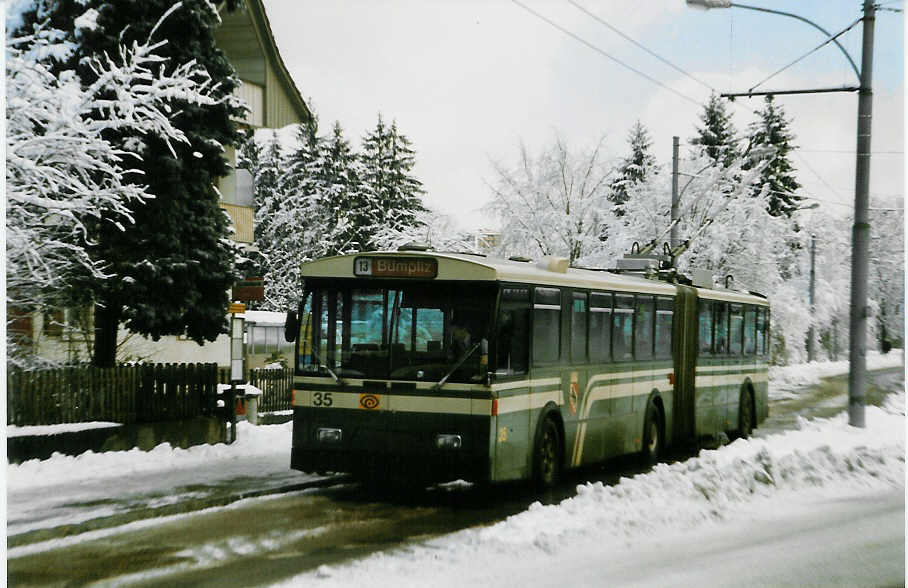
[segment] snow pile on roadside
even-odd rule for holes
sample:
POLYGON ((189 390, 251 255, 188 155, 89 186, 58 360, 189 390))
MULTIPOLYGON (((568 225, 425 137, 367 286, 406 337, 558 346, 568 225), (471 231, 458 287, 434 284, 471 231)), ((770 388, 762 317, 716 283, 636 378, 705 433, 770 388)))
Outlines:
MULTIPOLYGON (((822 378, 847 374, 849 370, 849 363, 847 359, 838 361, 815 362, 785 366, 770 366, 769 371, 769 378, 770 382, 769 395, 771 399, 795 398, 799 389, 818 384, 822 378)), ((866 363, 868 369, 884 369, 904 366, 904 349, 894 349, 885 355, 874 351, 869 351, 866 363)))
POLYGON ((77 456, 69 456, 56 453, 47 460, 31 460, 18 464, 8 464, 6 477, 7 489, 11 490, 112 477, 121 477, 131 474, 198 467, 210 464, 214 461, 224 461, 227 468, 231 461, 285 453, 288 465, 291 444, 292 422, 276 425, 253 426, 246 422, 238 423, 237 442, 233 444, 200 445, 185 449, 172 447, 169 443, 162 444, 147 452, 134 448, 127 451, 96 453, 89 451, 77 456))
POLYGON ((800 429, 764 439, 740 440, 682 463, 658 465, 651 471, 608 487, 600 482, 578 486, 578 496, 547 507, 535 502, 528 510, 489 527, 470 529, 395 551, 375 554, 345 567, 324 567, 291 580, 287 585, 347 586, 352 585, 422 585, 430 568, 433 585, 444 586, 508 584, 515 571, 546 564, 557 565, 562 556, 588 552, 591 559, 670 536, 679 536, 701 526, 731 521, 769 511, 788 503, 793 496, 834 496, 904 488, 905 449, 904 393, 899 396, 897 414, 873 407, 866 408, 866 429, 849 428, 845 414, 832 419, 800 423, 800 429))
POLYGON ((6 430, 6 437, 9 438, 26 436, 51 435, 89 430, 100 428, 115 428, 123 426, 119 423, 97 421, 91 422, 72 423, 49 425, 35 425, 25 426, 7 425, 6 430))

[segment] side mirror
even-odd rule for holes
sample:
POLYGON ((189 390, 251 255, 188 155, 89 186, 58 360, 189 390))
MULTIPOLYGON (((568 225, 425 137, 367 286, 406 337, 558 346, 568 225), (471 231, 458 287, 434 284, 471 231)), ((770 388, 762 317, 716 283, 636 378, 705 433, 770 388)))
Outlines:
POLYGON ((287 312, 285 322, 284 333, 284 337, 287 342, 292 342, 296 340, 299 329, 299 323, 296 311, 291 310, 287 312))

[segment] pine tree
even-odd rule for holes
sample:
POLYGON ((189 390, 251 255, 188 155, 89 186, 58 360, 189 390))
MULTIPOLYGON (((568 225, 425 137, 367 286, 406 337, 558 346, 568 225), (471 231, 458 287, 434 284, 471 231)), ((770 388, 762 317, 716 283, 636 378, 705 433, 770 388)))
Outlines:
POLYGON ((329 137, 324 140, 322 166, 319 173, 325 192, 321 207, 323 211, 322 216, 325 220, 326 233, 320 254, 325 256, 338 255, 354 250, 353 244, 358 240, 355 234, 356 224, 354 220, 356 212, 365 206, 365 201, 360 185, 356 156, 345 137, 340 123, 336 121, 329 137))
POLYGON ((774 216, 790 216, 803 198, 794 194, 801 187, 794 175, 795 169, 789 161, 789 155, 795 147, 792 143, 795 137, 790 129, 790 122, 785 116, 783 108, 775 104, 772 96, 768 95, 759 119, 749 126, 749 167, 761 162, 766 164, 760 175, 760 179, 755 186, 755 194, 766 188, 768 192, 768 211, 774 216))
POLYGON ((690 140, 691 144, 701 147, 700 153, 707 155, 710 159, 728 168, 739 155, 736 145, 737 138, 731 115, 726 108, 727 102, 714 94, 712 94, 701 115, 702 127, 697 127, 697 136, 690 140))
MULTIPOLYGON (((95 342, 93 362, 100 366, 114 365, 119 325, 155 340, 165 335, 185 335, 200 344, 228 331, 225 311, 229 302, 227 292, 237 277, 234 268, 235 248, 227 237, 229 229, 214 183, 230 172, 223 154, 224 146, 238 144, 239 135, 231 117, 242 117, 242 107, 231 95, 238 82, 228 61, 215 45, 214 32, 220 21, 213 4, 204 0, 186 0, 175 6, 171 0, 60 0, 34 9, 22 19, 26 27, 47 16, 55 27, 66 32, 74 51, 58 56, 57 73, 74 69, 83 87, 89 87, 98 77, 87 58, 118 54, 121 44, 148 40, 161 15, 173 10, 154 32, 153 41, 167 40, 156 51, 166 59, 161 68, 194 61, 206 70, 215 84, 211 93, 219 101, 214 106, 187 100, 177 92, 168 106, 172 122, 189 138, 186 144, 171 144, 159 138, 126 129, 106 134, 109 141, 141 155, 141 160, 132 161, 153 199, 130 205, 134 225, 125 230, 102 219, 90 228, 94 255, 109 262, 106 269, 115 278, 102 280, 88 279, 77 289, 95 303, 95 342), (76 29, 77 19, 92 10, 92 25, 76 29)), ((106 116, 99 108, 98 118, 106 116)))
POLYGON ((631 129, 628 136, 628 141, 631 151, 630 155, 624 159, 617 171, 618 175, 611 185, 609 200, 615 203, 615 212, 619 217, 624 215, 623 206, 629 198, 629 190, 632 186, 643 182, 652 174, 657 173, 655 156, 651 152, 652 142, 649 133, 642 123, 638 120, 631 129))
POLYGON ((355 219, 361 248, 369 249, 375 247, 371 237, 379 230, 399 229, 417 224, 417 214, 427 211, 421 202, 422 184, 411 173, 415 160, 415 153, 408 138, 397 131, 396 121, 388 128, 379 114, 377 125, 363 140, 363 146, 360 158, 361 165, 360 178, 363 195, 366 205, 363 210, 355 219))

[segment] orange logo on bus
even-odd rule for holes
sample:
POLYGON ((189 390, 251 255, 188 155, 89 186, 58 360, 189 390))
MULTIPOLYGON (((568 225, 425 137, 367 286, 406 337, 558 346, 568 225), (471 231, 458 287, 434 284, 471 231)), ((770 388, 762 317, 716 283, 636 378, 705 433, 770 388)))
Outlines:
POLYGON ((380 408, 380 396, 375 394, 361 394, 359 402, 361 408, 369 410, 376 410, 380 408))

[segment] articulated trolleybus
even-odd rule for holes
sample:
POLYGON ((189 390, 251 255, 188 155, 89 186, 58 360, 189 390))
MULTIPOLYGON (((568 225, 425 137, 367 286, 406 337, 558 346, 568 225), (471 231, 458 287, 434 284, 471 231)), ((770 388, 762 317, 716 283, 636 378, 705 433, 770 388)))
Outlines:
POLYGON ((666 446, 729 434, 746 437, 767 415, 767 368, 769 308, 764 296, 732 290, 684 285, 637 274, 568 268, 567 259, 505 260, 473 255, 411 250, 353 254, 303 263, 304 290, 299 311, 288 316, 288 339, 296 339, 291 468, 307 472, 348 472, 365 479, 400 473, 418 483, 462 479, 480 482, 532 479, 541 487, 555 485, 562 471, 635 452, 655 462, 666 446))

